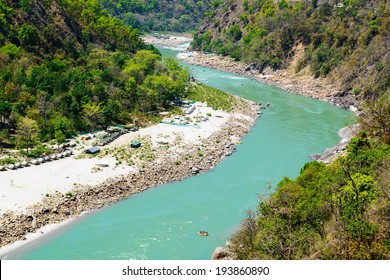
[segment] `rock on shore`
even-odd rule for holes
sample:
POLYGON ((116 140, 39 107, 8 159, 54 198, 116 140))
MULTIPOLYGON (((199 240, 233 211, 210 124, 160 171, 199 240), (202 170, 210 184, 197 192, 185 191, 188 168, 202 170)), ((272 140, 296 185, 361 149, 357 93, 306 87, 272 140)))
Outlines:
POLYGON ((231 251, 229 246, 230 244, 230 242, 226 242, 224 246, 225 247, 217 247, 214 251, 211 258, 213 260, 234 260, 235 258, 234 254, 231 251))

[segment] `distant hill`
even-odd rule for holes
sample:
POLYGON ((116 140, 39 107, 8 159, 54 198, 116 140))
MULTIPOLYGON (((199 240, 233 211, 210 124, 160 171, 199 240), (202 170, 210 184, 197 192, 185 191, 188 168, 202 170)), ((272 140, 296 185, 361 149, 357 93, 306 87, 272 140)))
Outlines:
POLYGON ((199 25, 204 15, 204 12, 209 9, 211 3, 217 1, 206 0, 202 1, 184 0, 173 0, 169 1, 165 0, 160 1, 154 0, 140 1, 132 0, 128 1, 120 0, 100 0, 104 7, 114 15, 120 18, 126 24, 138 28, 142 31, 163 31, 186 32, 195 30, 199 25))

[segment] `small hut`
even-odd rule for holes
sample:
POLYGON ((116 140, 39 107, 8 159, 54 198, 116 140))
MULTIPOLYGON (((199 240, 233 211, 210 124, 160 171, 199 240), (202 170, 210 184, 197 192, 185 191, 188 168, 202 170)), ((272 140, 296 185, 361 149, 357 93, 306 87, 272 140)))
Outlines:
POLYGON ((131 148, 139 148, 141 145, 142 144, 138 141, 135 141, 131 143, 131 148))
POLYGON ((86 150, 86 153, 94 155, 92 154, 96 154, 100 152, 100 148, 99 148, 95 146, 93 147, 92 147, 86 150))

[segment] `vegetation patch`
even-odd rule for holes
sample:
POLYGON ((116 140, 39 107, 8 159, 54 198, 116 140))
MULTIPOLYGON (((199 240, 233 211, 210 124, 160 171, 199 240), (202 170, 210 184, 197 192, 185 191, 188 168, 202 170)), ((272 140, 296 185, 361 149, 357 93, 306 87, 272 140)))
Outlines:
POLYGON ((191 100, 194 100, 206 103, 208 107, 210 107, 216 110, 223 110, 229 112, 233 110, 236 103, 235 98, 229 94, 224 92, 217 89, 212 88, 202 84, 193 83, 187 98, 191 100))

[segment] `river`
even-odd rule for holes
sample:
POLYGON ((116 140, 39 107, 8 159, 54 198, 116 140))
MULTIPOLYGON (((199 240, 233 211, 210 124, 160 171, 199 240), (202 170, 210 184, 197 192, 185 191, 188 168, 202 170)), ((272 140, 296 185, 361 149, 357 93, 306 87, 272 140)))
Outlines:
MULTIPOLYGON (((216 246, 222 246, 235 230, 248 209, 256 209, 260 196, 266 193, 266 188, 270 183, 274 187, 283 176, 296 177, 304 163, 308 161, 311 154, 321 152, 339 142, 338 129, 353 122, 353 114, 325 102, 291 94, 277 88, 261 84, 248 78, 211 69, 194 66, 187 66, 196 79, 208 85, 257 102, 271 102, 271 107, 266 109, 253 128, 244 138, 234 154, 220 163, 215 169, 199 176, 194 176, 180 182, 172 183, 145 191, 116 204, 91 213, 43 240, 37 242, 10 258, 19 259, 148 259, 160 260, 171 259, 209 259, 216 246), (209 231, 210 236, 202 237, 195 233, 201 230, 209 231)), ((164 56, 175 56, 177 51, 166 49, 160 49, 164 56)))

